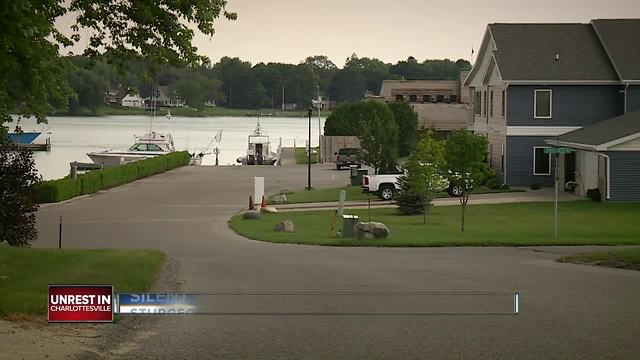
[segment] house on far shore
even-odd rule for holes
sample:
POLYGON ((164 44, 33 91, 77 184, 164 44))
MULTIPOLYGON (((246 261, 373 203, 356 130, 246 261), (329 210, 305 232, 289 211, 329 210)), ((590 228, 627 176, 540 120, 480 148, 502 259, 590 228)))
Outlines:
POLYGON ((460 75, 460 80, 383 80, 379 96, 370 96, 366 98, 373 101, 394 102, 408 102, 418 115, 419 122, 417 127, 425 129, 433 129, 438 132, 445 135, 455 129, 468 128, 471 123, 471 107, 468 96, 469 92, 464 83, 469 71, 462 71, 460 75))
POLYGON ((153 102, 155 102, 155 107, 181 107, 186 106, 186 102, 182 99, 174 92, 170 90, 169 86, 157 86, 155 96, 146 100, 146 107, 152 107, 154 106, 153 102))
POLYGON ((120 106, 122 105, 122 100, 127 94, 127 89, 121 85, 117 87, 109 87, 105 94, 105 103, 109 105, 113 105, 120 106))
POLYGON ((618 19, 614 20, 593 20, 588 24, 574 23, 518 24, 489 24, 486 29, 476 62, 465 82, 474 108, 472 131, 485 135, 489 139, 488 162, 496 172, 498 181, 514 186, 553 186, 556 172, 562 188, 584 196, 589 189, 598 189, 603 199, 615 201, 640 201, 640 86, 640 19, 618 19), (556 155, 549 154, 554 146, 566 147, 567 153, 556 155))
POLYGON ((123 98, 122 99, 121 104, 124 108, 125 107, 144 108, 145 106, 146 99, 145 99, 141 97, 137 94, 128 94, 123 98))

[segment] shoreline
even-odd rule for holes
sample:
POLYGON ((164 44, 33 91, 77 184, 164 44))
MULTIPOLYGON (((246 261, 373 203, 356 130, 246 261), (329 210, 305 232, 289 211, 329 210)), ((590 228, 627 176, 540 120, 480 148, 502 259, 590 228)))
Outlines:
MULTIPOLYGON (((263 108, 261 109, 241 109, 218 107, 210 108, 206 108, 199 110, 188 107, 176 107, 174 108, 161 108, 156 110, 156 116, 166 116, 170 110, 172 116, 185 117, 213 117, 217 116, 232 117, 296 117, 307 118, 307 110, 284 110, 263 108)), ((96 113, 87 112, 77 113, 56 113, 48 115, 48 117, 93 117, 97 118, 109 116, 141 116, 150 115, 151 111, 139 108, 130 108, 111 106, 101 106, 96 113)), ((322 111, 321 116, 326 118, 330 113, 330 111, 322 111)), ((317 118, 317 113, 315 110, 313 116, 317 118)))

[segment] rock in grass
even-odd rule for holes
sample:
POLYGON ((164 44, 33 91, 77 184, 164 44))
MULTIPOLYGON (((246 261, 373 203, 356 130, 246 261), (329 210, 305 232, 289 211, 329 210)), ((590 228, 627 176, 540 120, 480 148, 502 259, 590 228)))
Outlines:
POLYGON ((385 239, 389 237, 390 232, 388 228, 385 224, 378 222, 362 222, 355 225, 356 238, 361 240, 372 239, 385 239))
POLYGON ((248 210, 250 211, 245 211, 243 214, 243 219, 259 219, 260 217, 260 212, 256 210, 248 210))
POLYGON ((274 207, 270 207, 268 206, 260 209, 261 212, 270 213, 277 213, 277 209, 274 207))
POLYGON ((290 220, 283 220, 276 224, 274 228, 274 231, 279 232, 294 232, 295 230, 294 223, 290 220))

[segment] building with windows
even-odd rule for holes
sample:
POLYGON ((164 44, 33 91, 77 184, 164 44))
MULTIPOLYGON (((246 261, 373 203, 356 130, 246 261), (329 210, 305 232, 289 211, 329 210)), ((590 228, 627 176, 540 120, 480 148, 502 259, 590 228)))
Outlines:
POLYGON ((384 80, 379 94, 374 100, 388 102, 408 102, 414 109, 418 115, 419 121, 418 128, 431 129, 445 133, 455 129, 468 128, 472 120, 470 102, 468 97, 469 91, 464 83, 469 71, 464 71, 460 73, 460 80, 384 80))
POLYGON ((640 55, 636 45, 640 43, 640 19, 594 20, 587 24, 489 24, 486 29, 478 57, 465 83, 473 100, 473 131, 487 136, 490 144, 488 149, 490 166, 496 170, 498 180, 509 185, 528 186, 532 184, 552 186, 555 179, 556 157, 544 150, 552 144, 570 147, 575 151, 557 156, 558 177, 561 183, 583 195, 591 188, 597 188, 611 200, 640 200, 640 143, 635 137, 640 137, 640 131, 634 132, 633 128, 640 119, 633 111, 640 111, 640 55), (597 140, 590 135, 594 131, 606 133, 611 126, 613 136, 620 136, 616 139, 605 136, 597 140), (614 189, 614 186, 633 187, 637 190, 614 189), (624 184, 616 182, 619 177, 627 179, 624 184))

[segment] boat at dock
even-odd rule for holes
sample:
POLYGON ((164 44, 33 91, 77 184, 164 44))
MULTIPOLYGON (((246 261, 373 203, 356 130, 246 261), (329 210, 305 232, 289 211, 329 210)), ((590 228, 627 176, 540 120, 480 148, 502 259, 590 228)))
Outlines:
POLYGON ((127 150, 109 150, 103 151, 86 153, 95 164, 100 164, 108 166, 118 165, 133 161, 150 158, 176 151, 171 134, 152 131, 142 136, 135 136, 135 143, 127 150))
POLYGON ((18 144, 22 145, 27 144, 31 144, 37 137, 41 135, 41 132, 11 132, 7 134, 8 137, 8 141, 14 144, 18 144))
POLYGON ((268 136, 262 132, 259 119, 258 118, 257 126, 253 133, 248 136, 248 147, 246 156, 241 157, 237 159, 237 162, 246 165, 275 165, 278 159, 277 154, 271 151, 271 144, 268 136))

